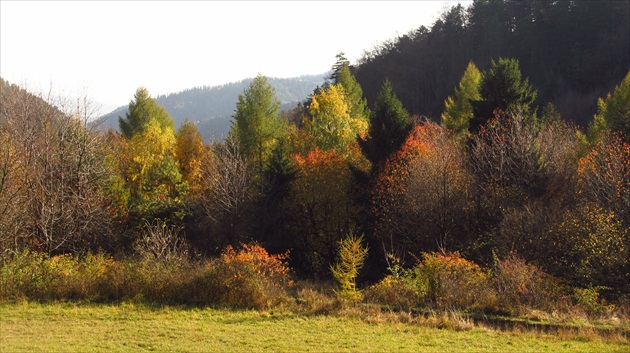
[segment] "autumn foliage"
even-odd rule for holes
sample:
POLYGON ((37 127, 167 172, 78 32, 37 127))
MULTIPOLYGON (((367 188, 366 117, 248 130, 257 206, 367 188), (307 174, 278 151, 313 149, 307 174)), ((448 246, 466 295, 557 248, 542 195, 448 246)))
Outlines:
POLYGON ((287 206, 298 222, 293 225, 299 229, 295 244, 304 253, 295 255, 299 257, 305 256, 303 261, 309 272, 321 274, 327 273, 329 264, 335 258, 335 243, 341 239, 343 234, 350 232, 356 219, 359 205, 354 201, 352 192, 354 187, 353 176, 348 163, 342 154, 333 149, 326 152, 316 147, 304 156, 298 155, 293 155, 296 171, 296 176, 289 186, 290 198, 286 199, 287 206))
MULTIPOLYGON (((240 100, 232 133, 226 139, 205 145, 194 124, 187 122, 176 131, 173 120, 143 89, 139 89, 126 117, 120 119, 122 133, 94 131, 80 111, 69 114, 21 91, 2 91, 0 129, 0 257, 7 298, 43 296, 54 300, 85 296, 103 300, 134 298, 192 304, 217 304, 248 308, 269 308, 287 300, 294 277, 339 284, 337 297, 371 301, 406 309, 419 307, 473 309, 519 313, 525 306, 550 311, 574 291, 583 300, 591 298, 619 299, 630 293, 630 145, 620 131, 598 130, 597 139, 587 139, 580 129, 557 118, 551 105, 541 117, 531 105, 535 95, 527 81, 522 82, 514 61, 499 60, 510 71, 495 77, 491 89, 479 91, 491 116, 477 117, 474 101, 480 73, 471 65, 471 76, 448 101, 443 125, 421 118, 411 119, 394 93, 395 84, 387 82, 371 116, 357 87, 346 93, 344 83, 328 83, 292 111, 290 119, 278 114, 279 103, 263 77, 240 100), (518 80, 518 90, 504 105, 495 104, 502 79, 518 80), (68 282, 68 292, 59 288, 68 282), (347 234, 364 234, 345 239, 347 234)), ((351 71, 343 65, 342 81, 353 87, 351 71)))
POLYGON ((377 177, 372 199, 373 211, 377 218, 376 233, 387 244, 396 244, 390 251, 418 253, 427 249, 435 250, 455 247, 465 241, 464 229, 469 207, 469 198, 470 176, 465 167, 461 146, 449 136, 445 129, 433 123, 425 123, 416 127, 401 148, 387 160, 381 174, 377 177))

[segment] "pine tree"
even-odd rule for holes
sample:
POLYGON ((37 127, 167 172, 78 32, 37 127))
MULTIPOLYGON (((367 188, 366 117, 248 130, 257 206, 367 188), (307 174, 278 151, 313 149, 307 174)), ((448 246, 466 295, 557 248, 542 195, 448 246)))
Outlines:
POLYGON ((449 130, 459 135, 467 132, 469 128, 469 122, 473 117, 473 102, 482 99, 479 91, 482 76, 475 64, 471 61, 468 65, 459 83, 458 88, 455 88, 454 95, 448 97, 445 101, 445 109, 441 117, 443 123, 449 130))
POLYGON ((127 208, 130 212, 131 218, 142 219, 164 218, 173 219, 181 218, 182 199, 188 190, 188 183, 184 182, 175 156, 176 140, 174 130, 174 122, 163 107, 159 106, 155 100, 151 98, 147 89, 140 86, 136 92, 134 98, 129 105, 129 111, 124 119, 119 117, 120 128, 122 137, 121 145, 118 151, 120 180, 116 182, 122 186, 121 192, 127 200, 127 208))
POLYGON ((330 75, 329 80, 334 84, 339 83, 339 77, 341 70, 345 67, 349 67, 350 62, 349 62, 345 56, 345 53, 341 52, 340 53, 336 55, 336 61, 332 68, 332 71, 330 75))
POLYGON ((356 280, 367 256, 368 252, 368 248, 363 245, 363 236, 350 235, 339 241, 339 262, 331 266, 331 271, 334 277, 340 285, 341 291, 337 294, 347 299, 358 301, 362 298, 361 294, 356 287, 356 280))
POLYGON ((370 124, 367 139, 360 139, 359 143, 365 156, 375 165, 385 160, 390 154, 398 149, 404 142, 413 128, 413 124, 407 112, 403 107, 401 102, 396 96, 390 82, 386 80, 376 100, 374 108, 370 116, 370 124))

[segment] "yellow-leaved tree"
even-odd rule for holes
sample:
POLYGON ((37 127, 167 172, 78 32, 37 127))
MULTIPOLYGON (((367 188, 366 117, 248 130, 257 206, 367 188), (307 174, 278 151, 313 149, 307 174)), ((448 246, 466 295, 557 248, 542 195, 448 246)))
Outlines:
POLYGON ((158 106, 156 101, 150 97, 145 88, 140 88, 136 93, 135 100, 130 103, 126 119, 120 118, 122 135, 119 148, 118 164, 119 172, 118 179, 113 183, 115 192, 121 193, 125 196, 120 198, 126 205, 132 224, 142 219, 149 220, 156 218, 165 219, 181 219, 183 215, 183 203, 182 199, 188 191, 188 183, 183 181, 175 155, 176 140, 171 119, 166 112, 163 107, 158 106))
POLYGON ((315 140, 318 147, 325 151, 332 149, 340 151, 345 151, 349 143, 356 141, 358 136, 363 137, 367 131, 368 127, 368 122, 367 117, 363 114, 352 115, 350 109, 343 87, 339 84, 334 84, 317 93, 313 94, 312 101, 308 107, 308 111, 311 117, 310 120, 305 121, 305 125, 315 140))
POLYGON ((210 162, 209 153, 208 149, 204 146, 203 140, 196 126, 187 119, 179 129, 176 135, 175 154, 175 158, 179 165, 183 180, 189 185, 191 193, 198 194, 204 187, 202 182, 203 172, 202 167, 210 162))

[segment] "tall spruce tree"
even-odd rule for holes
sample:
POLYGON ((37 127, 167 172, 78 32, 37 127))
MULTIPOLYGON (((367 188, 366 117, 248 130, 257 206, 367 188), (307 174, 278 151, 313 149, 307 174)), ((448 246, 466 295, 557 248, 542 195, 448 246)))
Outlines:
POLYGON ((389 80, 385 80, 381 90, 377 97, 374 108, 370 116, 370 123, 367 139, 359 139, 360 146, 365 156, 376 166, 387 158, 390 154, 398 149, 405 141, 413 127, 413 124, 408 113, 403 107, 401 102, 396 96, 389 80))
POLYGON ((528 113, 537 96, 537 92, 529 83, 527 78, 522 81, 522 76, 517 59, 509 58, 500 58, 496 61, 492 60, 492 67, 482 76, 480 91, 482 99, 473 103, 474 117, 471 121, 471 130, 476 131, 490 119, 493 118, 495 110, 506 112, 510 109, 517 108, 526 113, 528 113))
POLYGON ((278 139, 283 133, 285 125, 279 118, 279 111, 280 103, 276 96, 274 88, 268 82, 266 77, 259 75, 252 81, 247 89, 243 93, 239 95, 234 118, 234 123, 232 127, 232 133, 237 139, 244 153, 255 162, 258 168, 262 171, 267 163, 276 144, 278 139))
POLYGON ((329 77, 329 80, 334 84, 339 83, 339 77, 341 70, 345 67, 349 67, 350 63, 345 56, 345 53, 341 52, 340 53, 336 55, 336 61, 334 65, 333 63, 332 71, 329 77))
POLYGON ((174 121, 169 116, 165 109, 157 104, 156 100, 151 98, 147 89, 142 86, 135 91, 134 99, 130 101, 126 118, 119 117, 119 125, 121 133, 126 139, 130 139, 135 135, 141 133, 148 126, 151 121, 155 121, 162 130, 169 128, 174 131, 174 121))

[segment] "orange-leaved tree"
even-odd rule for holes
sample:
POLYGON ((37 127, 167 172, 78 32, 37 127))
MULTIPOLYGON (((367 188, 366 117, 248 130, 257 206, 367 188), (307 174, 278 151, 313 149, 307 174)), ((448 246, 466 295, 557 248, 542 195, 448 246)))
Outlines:
POLYGON ((298 268, 306 273, 320 276, 328 274, 329 263, 334 260, 336 251, 336 243, 346 234, 350 233, 355 224, 359 210, 353 196, 354 178, 348 163, 342 154, 333 149, 326 152, 316 147, 305 155, 293 155, 294 162, 296 169, 296 177, 289 185, 289 194, 286 200, 288 210, 291 214, 293 220, 290 227, 295 235, 294 248, 298 249, 292 257, 298 268))
POLYGON ((415 128, 401 148, 387 160, 383 169, 377 178, 373 194, 372 210, 376 218, 376 234, 386 246, 386 251, 393 252, 400 256, 410 252, 417 255, 424 251, 430 251, 462 248, 465 242, 465 229, 470 200, 469 196, 470 178, 464 164, 464 155, 460 144, 449 136, 445 129, 433 123, 426 122, 415 128))

